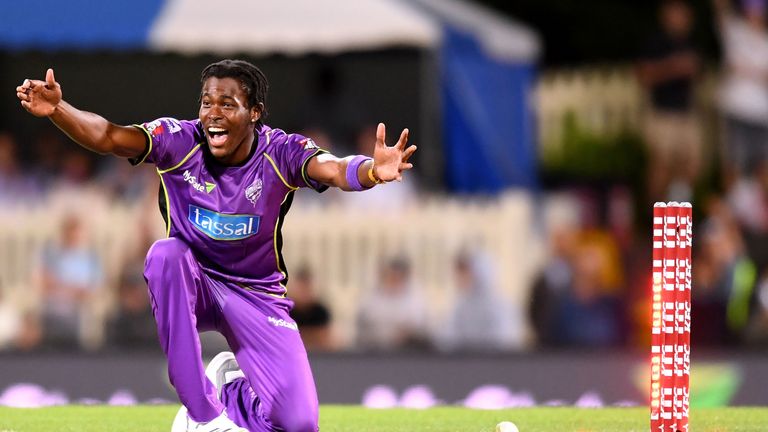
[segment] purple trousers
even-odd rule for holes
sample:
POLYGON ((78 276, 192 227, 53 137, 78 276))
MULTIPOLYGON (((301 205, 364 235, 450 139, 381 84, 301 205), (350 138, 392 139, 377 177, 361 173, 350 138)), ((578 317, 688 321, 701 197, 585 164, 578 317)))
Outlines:
POLYGON ((292 301, 248 289, 232 282, 215 279, 204 273, 187 244, 176 238, 158 240, 148 252, 144 273, 157 326, 160 343, 167 357, 169 379, 192 419, 201 422, 212 420, 224 410, 235 423, 251 431, 317 432, 318 428, 318 403, 316 391, 306 352, 294 322, 289 316, 292 301), (214 385, 205 377, 198 332, 216 330, 225 337, 246 377, 237 379, 223 387, 220 400, 214 385))

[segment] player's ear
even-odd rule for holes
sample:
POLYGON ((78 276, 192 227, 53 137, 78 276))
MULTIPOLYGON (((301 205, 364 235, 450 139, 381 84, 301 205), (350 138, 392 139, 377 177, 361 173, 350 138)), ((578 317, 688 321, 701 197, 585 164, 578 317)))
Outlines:
POLYGON ((251 121, 254 123, 259 120, 264 110, 264 105, 263 103, 259 103, 250 108, 251 114, 251 121))

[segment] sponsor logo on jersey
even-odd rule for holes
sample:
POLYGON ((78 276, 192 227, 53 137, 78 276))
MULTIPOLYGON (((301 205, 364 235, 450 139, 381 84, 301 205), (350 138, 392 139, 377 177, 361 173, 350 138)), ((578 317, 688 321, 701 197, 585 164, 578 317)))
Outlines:
POLYGON ((262 193, 263 186, 263 182, 260 178, 256 178, 252 184, 245 189, 245 195, 248 200, 255 206, 262 193))
POLYGON ((294 322, 290 322, 283 319, 279 319, 272 316, 268 316, 268 322, 274 326, 277 327, 282 327, 290 329, 296 331, 298 331, 298 327, 296 323, 294 322))
POLYGON ((300 144, 303 146, 304 150, 317 149, 318 147, 314 141, 310 138, 303 138, 305 139, 299 141, 299 145, 300 144))
POLYGON ((196 177, 191 174, 189 170, 185 170, 183 174, 183 179, 191 185, 196 191, 210 193, 216 186, 214 183, 204 182, 204 185, 200 183, 196 177))
POLYGON ((258 233, 259 227, 260 217, 255 215, 233 215, 223 214, 193 205, 189 205, 189 209, 188 220, 192 223, 194 227, 208 236, 216 240, 241 240, 252 236, 258 233))

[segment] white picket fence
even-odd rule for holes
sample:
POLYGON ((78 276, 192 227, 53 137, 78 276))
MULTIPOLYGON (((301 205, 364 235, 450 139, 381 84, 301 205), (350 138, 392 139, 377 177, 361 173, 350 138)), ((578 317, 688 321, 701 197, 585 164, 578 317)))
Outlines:
MULTIPOLYGON (((422 286, 429 301, 431 323, 437 326, 453 299, 452 271, 454 259, 461 250, 469 248, 484 251, 496 260, 496 282, 516 312, 523 315, 532 277, 542 259, 542 246, 535 229, 534 205, 529 194, 521 191, 482 201, 472 201, 461 198, 428 198, 417 206, 393 215, 359 214, 339 205, 294 208, 288 215, 283 230, 285 259, 290 271, 300 265, 308 265, 313 271, 319 294, 332 309, 335 331, 343 346, 354 339, 357 307, 364 290, 372 286, 381 264, 396 255, 410 260, 416 284, 422 286)), ((33 208, 5 208, 0 211, 0 280, 4 294, 22 308, 33 311, 39 304, 41 294, 35 282, 36 268, 46 243, 55 241, 60 221, 74 206, 47 203, 33 208)), ((85 219, 91 244, 104 263, 107 282, 94 302, 88 327, 88 343, 96 348, 103 339, 103 322, 114 305, 116 280, 128 255, 136 246, 136 224, 146 211, 145 204, 131 207, 120 205, 91 205, 86 199, 78 208, 85 219)), ((161 225, 160 215, 154 218, 161 225)))
POLYGON ((44 202, 39 202, 33 206, 21 204, 13 206, 4 206, 0 211, 0 287, 3 299, 13 302, 20 311, 39 313, 43 291, 40 276, 44 250, 57 242, 61 225, 67 215, 77 215, 85 226, 89 245, 96 253, 104 268, 104 286, 96 288, 96 292, 87 310, 87 317, 82 321, 81 332, 85 346, 96 349, 103 341, 105 319, 114 305, 118 277, 121 273, 121 267, 132 250, 137 247, 135 227, 138 216, 146 210, 136 206, 128 206, 118 203, 107 204, 99 194, 84 189, 73 193, 60 194, 44 202))

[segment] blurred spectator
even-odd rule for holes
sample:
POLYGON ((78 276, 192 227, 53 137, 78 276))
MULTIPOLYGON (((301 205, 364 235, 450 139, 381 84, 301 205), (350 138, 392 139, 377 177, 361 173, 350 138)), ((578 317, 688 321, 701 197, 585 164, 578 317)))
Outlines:
POLYGON ((47 246, 43 253, 42 274, 43 301, 42 308, 43 329, 45 342, 50 345, 70 348, 79 343, 84 343, 82 329, 87 323, 83 322, 87 317, 89 303, 103 283, 103 271, 97 255, 87 244, 82 221, 74 215, 69 215, 63 221, 58 242, 47 246))
POLYGON ((358 338, 360 347, 366 349, 391 350, 399 348, 418 347, 424 344, 425 331, 427 323, 425 319, 426 307, 420 288, 412 282, 408 263, 402 259, 392 259, 384 265, 379 274, 379 280, 373 290, 364 294, 358 314, 358 338))
POLYGON ((30 202, 35 200, 38 195, 31 179, 23 173, 18 160, 18 148, 15 138, 9 133, 0 131, 0 206, 8 205, 21 202, 30 202))
POLYGON ((454 263, 453 273, 458 291, 452 310, 444 327, 438 335, 438 343, 441 349, 464 351, 488 351, 508 349, 514 332, 518 334, 517 340, 521 339, 519 325, 513 327, 516 320, 512 320, 510 305, 500 294, 494 284, 495 273, 489 256, 481 253, 463 253, 457 257, 454 263))
POLYGON ((728 179, 734 179, 740 176, 749 175, 756 166, 766 160, 768 155, 768 37, 765 24, 765 0, 745 0, 741 2, 743 15, 735 13, 731 8, 728 0, 714 0, 718 25, 724 56, 724 76, 720 91, 720 106, 724 120, 725 134, 723 157, 725 164, 724 169, 728 179))
POLYGON ((331 314, 327 307, 317 298, 314 287, 313 276, 308 267, 302 267, 292 275, 288 291, 290 298, 295 302, 290 314, 298 326, 304 345, 308 351, 329 351, 335 348, 331 332, 331 314))
POLYGON ((84 186, 92 179, 93 173, 93 162, 90 155, 83 150, 79 149, 73 149, 65 153, 61 162, 61 171, 59 181, 61 187, 80 187, 84 186))
POLYGON ((723 288, 718 285, 718 276, 715 264, 708 253, 700 253, 694 257, 692 288, 691 297, 691 314, 693 318, 691 322, 691 343, 697 346, 720 346, 728 343, 730 339, 726 321, 727 298, 719 291, 723 288))
POLYGON ((143 277, 145 256, 148 250, 156 238, 150 225, 146 219, 140 218, 136 228, 137 240, 132 250, 121 265, 122 273, 118 282, 117 309, 107 323, 107 338, 110 345, 120 348, 159 348, 156 325, 153 314, 146 283, 143 277))
MULTIPOLYGON (((692 322, 693 327, 698 325, 697 321, 703 324, 708 322, 724 320, 726 328, 712 332, 710 344, 726 343, 731 344, 738 342, 745 331, 751 316, 754 291, 757 280, 757 268, 745 251, 743 238, 734 219, 724 202, 718 198, 712 198, 707 206, 708 216, 702 225, 700 238, 702 246, 701 256, 694 266, 702 265, 703 269, 698 274, 698 279, 702 284, 702 292, 697 293, 698 285, 691 293, 704 298, 700 303, 698 299, 692 302, 692 314, 698 314, 692 322), (710 310, 698 310, 707 304, 710 310)), ((706 339, 711 336, 703 331, 697 337, 705 339, 700 343, 707 343, 706 339)), ((693 338, 695 329, 691 330, 693 338)))
POLYGON ((119 282, 117 303, 117 310, 113 317, 109 320, 107 333, 109 343, 115 347, 135 349, 159 348, 156 326, 148 295, 147 287, 142 274, 142 269, 137 269, 134 265, 126 268, 119 282))
POLYGON ((6 349, 12 345, 20 331, 21 323, 22 319, 17 306, 7 299, 3 291, 2 286, 0 286, 0 350, 6 349))
MULTIPOLYGON (((59 171, 47 193, 46 205, 50 208, 67 213, 77 213, 87 207, 90 215, 108 211, 110 208, 114 208, 107 184, 94 180, 94 159, 86 150, 77 148, 70 148, 63 152, 59 164, 59 171)), ((157 198, 157 188, 152 192, 157 198)), ((134 181, 141 182, 138 178, 134 181)))
POLYGON ((529 313, 531 324, 539 344, 546 346, 555 344, 558 338, 555 327, 558 299, 566 295, 572 283, 573 275, 573 264, 578 244, 578 229, 574 223, 550 222, 548 236, 550 255, 542 271, 536 279, 532 290, 529 313))
POLYGON ((39 344, 41 339, 41 331, 39 323, 35 315, 27 311, 22 310, 19 304, 11 299, 6 294, 0 286, 0 351, 13 349, 17 350, 26 351, 36 348, 39 344))
POLYGON ((21 321, 19 331, 15 336, 14 345, 17 350, 22 351, 29 351, 38 348, 42 340, 43 335, 39 318, 33 313, 29 311, 21 313, 21 321))
POLYGON ((62 154, 65 148, 69 147, 72 143, 65 143, 66 136, 56 129, 52 124, 50 128, 46 128, 33 140, 32 149, 33 162, 30 167, 30 177, 33 178, 38 188, 42 191, 46 192, 50 189, 55 186, 61 170, 62 154))
POLYGON ((622 325, 620 304, 615 296, 607 293, 612 290, 606 285, 605 272, 609 264, 606 256, 598 244, 579 244, 572 266, 573 274, 569 289, 557 302, 554 329, 554 340, 556 344, 581 348, 617 345, 622 339, 622 325))
POLYGON ((726 197, 729 207, 742 228, 748 233, 759 234, 768 232, 768 159, 756 166, 754 175, 740 177, 731 184, 726 197))
POLYGON ((764 346, 768 346, 768 269, 764 269, 762 277, 757 285, 756 292, 756 311, 753 319, 750 324, 746 334, 746 341, 750 344, 764 346))
POLYGON ((625 329, 619 292, 624 288, 624 279, 619 250, 616 242, 609 232, 599 229, 584 229, 580 226, 591 221, 589 205, 572 194, 565 194, 552 201, 546 217, 549 241, 550 257, 534 284, 529 312, 532 325, 541 346, 561 346, 590 347, 616 345, 624 340, 625 329))
POLYGON ((113 200, 117 200, 129 203, 135 202, 143 198, 148 190, 156 192, 159 186, 157 173, 151 166, 142 164, 134 167, 124 160, 119 158, 104 158, 100 164, 98 178, 98 182, 105 190, 113 200))
POLYGON ((699 57, 691 40, 692 16, 689 4, 684 0, 663 0, 659 10, 660 30, 652 36, 638 62, 638 77, 641 84, 648 93, 650 105, 646 115, 644 131, 651 158, 647 180, 649 197, 656 201, 666 201, 668 197, 682 201, 690 199, 692 188, 700 174, 702 154, 702 142, 699 122, 694 112, 693 95, 694 82, 699 71, 699 57))

